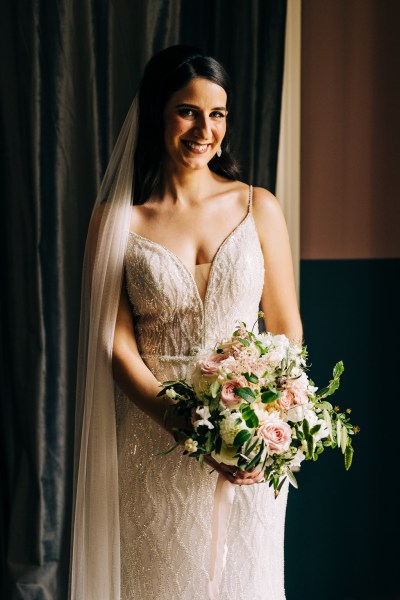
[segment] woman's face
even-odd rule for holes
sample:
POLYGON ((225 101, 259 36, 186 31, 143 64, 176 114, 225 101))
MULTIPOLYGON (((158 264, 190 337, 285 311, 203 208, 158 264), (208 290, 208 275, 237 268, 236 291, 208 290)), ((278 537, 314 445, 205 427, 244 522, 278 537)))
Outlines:
POLYGON ((200 169, 205 167, 215 154, 220 146, 226 131, 226 120, 227 112, 226 107, 227 95, 224 89, 216 83, 203 78, 195 78, 170 98, 164 110, 164 139, 168 162, 172 162, 173 165, 193 169, 200 169))

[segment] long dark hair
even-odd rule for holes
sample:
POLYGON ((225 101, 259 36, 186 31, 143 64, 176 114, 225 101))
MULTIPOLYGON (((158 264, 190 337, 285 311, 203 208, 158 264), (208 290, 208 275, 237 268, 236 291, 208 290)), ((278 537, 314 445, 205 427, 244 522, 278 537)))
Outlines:
MULTIPOLYGON (((205 55, 202 51, 195 47, 184 45, 174 45, 154 55, 147 64, 142 79, 139 90, 139 122, 137 146, 135 153, 135 177, 133 199, 133 204, 143 204, 159 187, 161 180, 162 161, 164 154, 164 125, 163 114, 165 106, 172 95, 197 77, 205 78, 221 86, 227 94, 227 110, 230 110, 232 95, 230 78, 221 64, 215 59, 205 55)), ((215 155, 208 165, 212 171, 232 180, 237 180, 240 174, 239 166, 231 152, 231 140, 229 122, 223 142, 221 158, 215 155)))

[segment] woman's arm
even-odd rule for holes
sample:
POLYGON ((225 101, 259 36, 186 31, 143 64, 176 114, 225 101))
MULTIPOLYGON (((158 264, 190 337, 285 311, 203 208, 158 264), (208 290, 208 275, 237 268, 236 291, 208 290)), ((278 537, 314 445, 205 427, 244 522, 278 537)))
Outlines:
POLYGON ((297 300, 293 270, 293 266, 288 233, 283 213, 279 203, 275 196, 263 188, 255 187, 253 197, 253 214, 256 224, 263 252, 265 267, 265 274, 264 285, 261 303, 267 331, 276 334, 284 334, 290 339, 301 342, 303 334, 302 325, 297 300))
POLYGON ((173 435, 172 428, 180 425, 175 417, 169 417, 165 428, 164 424, 164 412, 174 403, 166 397, 156 397, 160 390, 160 384, 150 370, 143 361, 139 353, 135 337, 132 313, 124 278, 122 286, 114 336, 112 363, 113 377, 119 387, 136 405, 153 419, 164 429, 173 435))

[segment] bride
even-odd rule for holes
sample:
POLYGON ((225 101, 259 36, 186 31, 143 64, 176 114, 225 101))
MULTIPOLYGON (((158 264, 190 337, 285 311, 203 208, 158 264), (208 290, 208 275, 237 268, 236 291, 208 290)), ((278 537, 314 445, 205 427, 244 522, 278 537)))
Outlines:
POLYGON ((184 378, 195 353, 232 334, 238 320, 251 324, 257 320, 260 300, 267 330, 301 341, 302 327, 297 304, 287 230, 279 203, 269 191, 240 182, 237 164, 231 154, 228 129, 231 94, 228 76, 218 61, 188 46, 174 46, 155 55, 146 67, 137 98, 132 105, 110 161, 91 220, 85 257, 79 363, 74 519, 70 596, 75 600, 203 600, 209 596, 221 600, 281 600, 285 599, 283 549, 287 483, 275 501, 273 490, 263 483, 259 470, 241 471, 207 457, 204 471, 178 449, 165 456, 158 455, 173 443, 172 430, 178 423, 172 419, 163 424, 168 399, 157 397, 161 381, 184 378), (217 476, 229 482, 235 492, 226 535, 228 552, 218 591, 208 589, 213 505, 217 476))

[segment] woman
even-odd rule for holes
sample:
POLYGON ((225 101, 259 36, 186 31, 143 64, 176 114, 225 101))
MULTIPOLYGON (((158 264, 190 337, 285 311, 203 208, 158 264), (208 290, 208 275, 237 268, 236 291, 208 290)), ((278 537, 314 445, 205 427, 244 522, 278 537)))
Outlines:
MULTIPOLYGON (((135 136, 128 124, 118 152, 119 167, 109 177, 111 193, 95 211, 89 234, 88 269, 94 269, 93 281, 108 281, 110 268, 120 291, 117 314, 103 305, 91 287, 91 302, 109 316, 99 324, 98 340, 112 336, 112 347, 91 364, 97 375, 90 378, 89 395, 94 400, 88 409, 87 375, 79 435, 87 441, 80 448, 76 504, 75 543, 72 576, 72 597, 167 600, 206 599, 211 539, 211 520, 216 479, 219 473, 235 487, 235 496, 226 536, 229 552, 217 595, 221 600, 284 599, 283 542, 287 484, 276 501, 272 489, 261 483, 262 476, 257 468, 247 473, 206 458, 212 469, 200 470, 197 463, 176 451, 162 457, 156 456, 171 445, 174 420, 163 422, 168 400, 157 396, 161 381, 185 377, 191 359, 196 352, 231 334, 238 319, 250 323, 256 321, 260 299, 268 330, 301 340, 302 331, 296 298, 288 236, 282 212, 275 197, 265 189, 252 187, 238 180, 238 168, 230 153, 227 123, 231 97, 228 75, 218 62, 191 47, 175 46, 155 55, 147 65, 139 91, 139 111, 133 201, 127 209, 115 187, 130 184, 129 156, 135 136), (109 498, 117 494, 111 480, 116 469, 101 441, 113 437, 108 428, 114 417, 108 404, 107 415, 99 413, 97 396, 104 398, 106 383, 97 382, 98 374, 111 369, 117 388, 117 419, 119 511, 109 498), (123 257, 123 282, 118 277, 118 260, 123 257), (84 566, 76 557, 81 551, 85 555, 84 566), (73 581, 80 581, 81 597, 73 581), (83 503, 85 519, 78 518, 83 503), (110 260, 108 253, 116 252, 118 257, 110 260), (126 229, 113 226, 124 221, 126 229), (121 590, 117 572, 121 567, 121 590), (98 475, 96 462, 102 464, 98 475)), ((84 357, 98 354, 97 345, 90 343, 84 357)))

